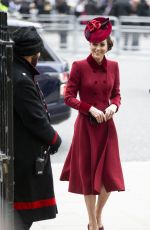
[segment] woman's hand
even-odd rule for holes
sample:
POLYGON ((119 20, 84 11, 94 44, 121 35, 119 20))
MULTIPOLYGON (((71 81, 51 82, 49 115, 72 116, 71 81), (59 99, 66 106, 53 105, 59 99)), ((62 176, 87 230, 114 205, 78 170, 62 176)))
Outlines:
POLYGON ((105 121, 105 114, 100 110, 99 110, 92 106, 89 110, 89 111, 93 117, 95 117, 98 123, 103 123, 101 122, 105 121))
POLYGON ((105 109, 105 121, 107 121, 107 120, 111 119, 117 110, 117 106, 115 104, 111 104, 110 106, 105 109))

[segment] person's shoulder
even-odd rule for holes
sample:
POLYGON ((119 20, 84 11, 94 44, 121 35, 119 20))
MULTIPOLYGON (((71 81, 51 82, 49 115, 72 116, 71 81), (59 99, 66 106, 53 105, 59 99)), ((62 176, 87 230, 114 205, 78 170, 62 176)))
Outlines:
POLYGON ((107 63, 110 65, 114 65, 114 66, 118 65, 118 61, 109 59, 107 59, 107 63))
POLYGON ((30 78, 29 79, 27 71, 23 70, 25 69, 19 68, 19 66, 14 63, 13 65, 12 72, 13 80, 13 84, 14 86, 20 84, 29 83, 27 82, 32 82, 30 78))
POLYGON ((82 60, 78 60, 74 61, 72 65, 74 65, 79 66, 79 67, 87 64, 87 59, 80 59, 82 60))
POLYGON ((114 60, 109 60, 111 59, 108 60, 107 58, 107 66, 110 71, 116 71, 119 67, 118 61, 114 60))

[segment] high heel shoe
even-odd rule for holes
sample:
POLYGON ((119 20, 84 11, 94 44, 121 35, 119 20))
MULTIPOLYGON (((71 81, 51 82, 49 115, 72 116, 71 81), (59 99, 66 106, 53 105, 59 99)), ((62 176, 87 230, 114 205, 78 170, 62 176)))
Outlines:
MULTIPOLYGON (((100 230, 104 230, 104 227, 103 226, 98 229, 100 230)), ((88 223, 88 227, 87 225, 88 230, 90 230, 89 225, 88 223)))

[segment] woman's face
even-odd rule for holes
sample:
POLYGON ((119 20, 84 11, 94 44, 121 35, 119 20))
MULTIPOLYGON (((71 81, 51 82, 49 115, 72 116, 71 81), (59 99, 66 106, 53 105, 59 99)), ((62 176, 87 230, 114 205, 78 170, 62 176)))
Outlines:
POLYGON ((108 51, 108 47, 107 40, 105 40, 99 43, 97 43, 93 42, 95 43, 90 43, 91 55, 92 53, 93 58, 97 60, 101 60, 107 51, 108 51))

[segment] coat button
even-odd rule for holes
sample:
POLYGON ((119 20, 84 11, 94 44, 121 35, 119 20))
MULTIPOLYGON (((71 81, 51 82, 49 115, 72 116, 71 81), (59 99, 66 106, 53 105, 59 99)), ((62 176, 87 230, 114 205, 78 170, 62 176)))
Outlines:
POLYGON ((95 92, 92 94, 97 95, 97 93, 95 92))
POLYGON ((96 104, 98 103, 94 103, 94 106, 98 105, 96 104))
POLYGON ((104 80, 103 83, 106 84, 106 80, 104 80))
POLYGON ((94 84, 97 84, 97 81, 94 81, 94 84))

